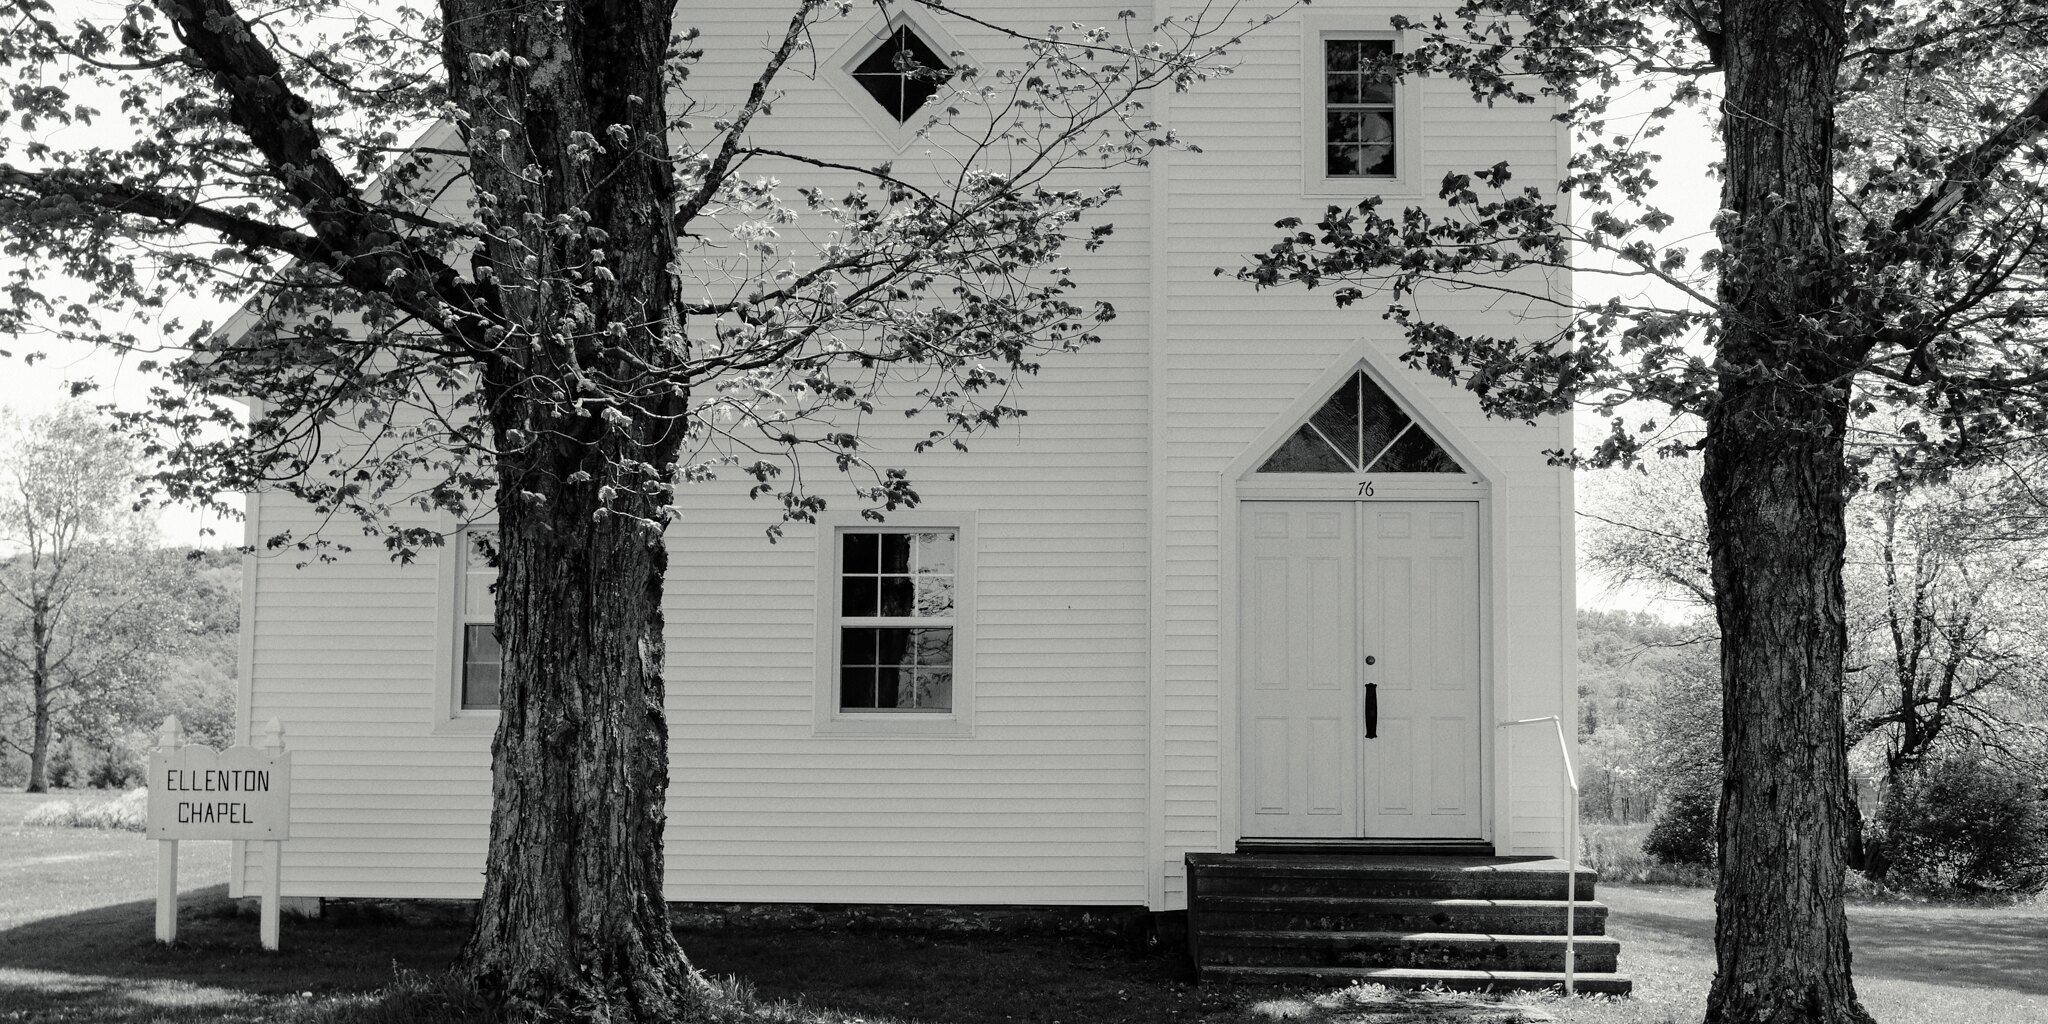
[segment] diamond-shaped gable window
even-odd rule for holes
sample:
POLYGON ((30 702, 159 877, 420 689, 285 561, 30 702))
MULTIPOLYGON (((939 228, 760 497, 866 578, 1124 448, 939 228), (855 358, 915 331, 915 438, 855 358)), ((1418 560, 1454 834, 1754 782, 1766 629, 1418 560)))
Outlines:
POLYGON ((1432 437, 1410 418, 1378 385, 1361 372, 1355 374, 1294 433, 1289 437, 1257 471, 1263 473, 1327 472, 1332 473, 1463 473, 1463 467, 1432 437))
POLYGON ((925 104, 953 74, 953 69, 909 25, 900 25, 879 42, 851 69, 853 78, 899 123, 907 122, 915 112, 925 104))

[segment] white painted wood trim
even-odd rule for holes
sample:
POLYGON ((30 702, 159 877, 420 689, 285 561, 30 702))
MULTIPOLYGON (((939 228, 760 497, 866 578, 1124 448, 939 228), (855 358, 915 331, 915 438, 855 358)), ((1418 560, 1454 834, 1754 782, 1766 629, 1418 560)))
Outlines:
MULTIPOLYGON (((263 491, 253 490, 245 494, 242 545, 251 550, 241 556, 242 574, 238 628, 235 732, 246 744, 253 738, 255 643, 258 605, 257 594, 260 557, 256 552, 262 550, 260 511, 263 491)), ((244 896, 247 864, 247 843, 238 841, 230 844, 230 898, 244 896)), ((262 416, 264 402, 253 398, 247 400, 249 416, 262 416)))
MULTIPOLYGON (((1167 449, 1167 351, 1170 340, 1168 269, 1171 255, 1170 147, 1158 147, 1150 156, 1148 307, 1148 382, 1146 398, 1149 425, 1147 493, 1147 520, 1149 527, 1147 590, 1148 621, 1146 713, 1147 813, 1145 851, 1147 906, 1154 910, 1166 910, 1166 876, 1180 867, 1167 852, 1166 756, 1167 742, 1169 600, 1167 573, 1169 555, 1167 449)), ((1153 119, 1170 125, 1172 90, 1162 89, 1151 94, 1153 119)), ((1172 0, 1162 0, 1153 7, 1154 23, 1165 23, 1174 17, 1172 0)))
MULTIPOLYGON (((920 130, 932 117, 924 107, 913 113, 909 120, 898 124, 855 80, 851 71, 866 55, 869 48, 901 26, 910 26, 944 59, 956 62, 973 58, 960 43, 933 18, 914 5, 894 5, 868 19, 820 63, 820 78, 833 87, 859 116, 874 128, 880 138, 900 154, 922 143, 930 144, 930 140, 920 134, 920 130)), ((927 105, 943 103, 955 88, 950 80, 942 84, 927 105)))
POLYGON ((920 509, 891 511, 882 523, 845 513, 820 515, 817 525, 817 579, 813 644, 815 653, 814 734, 821 737, 956 738, 973 736, 974 724, 977 605, 976 599, 977 525, 975 512, 920 509), (835 635, 838 623, 836 609, 839 586, 839 535, 848 529, 946 529, 956 532, 954 623, 953 710, 949 713, 850 713, 839 711, 835 635))
MULTIPOLYGON (((236 341, 260 320, 267 293, 259 288, 240 304, 214 333, 213 338, 227 342, 236 341)), ((453 121, 437 120, 424 129, 408 148, 430 147, 462 150, 464 144, 453 121)), ((436 191, 436 202, 445 197, 446 190, 465 168, 452 161, 441 161, 416 181, 415 185, 420 191, 436 191)), ((229 396, 232 400, 245 404, 254 416, 262 404, 260 400, 247 396, 229 396)), ((372 181, 363 193, 367 201, 376 202, 381 194, 381 182, 372 181)))
POLYGON ((1301 59, 1298 66, 1303 197, 1343 197, 1354 203, 1365 195, 1416 196, 1429 185, 1422 180, 1426 163, 1419 97, 1425 80, 1410 78, 1396 84, 1395 173, 1392 177, 1332 177, 1325 174, 1324 71, 1323 42, 1327 39, 1391 40, 1397 53, 1409 50, 1407 33, 1394 31, 1388 22, 1389 11, 1332 10, 1311 8, 1301 13, 1301 59))
POLYGON ((468 709, 461 707, 461 647, 458 641, 464 626, 462 612, 464 567, 463 536, 465 529, 496 528, 495 520, 487 519, 457 524, 452 517, 446 517, 444 525, 446 539, 437 553, 435 596, 434 668, 429 674, 430 706, 435 709, 432 727, 433 734, 488 736, 494 735, 501 715, 496 709, 468 709))
POLYGON ((1354 489, 1363 476, 1417 484, 1445 481, 1445 487, 1463 485, 1459 500, 1471 500, 1474 480, 1481 491, 1506 479, 1502 469, 1429 398, 1415 393, 1403 382, 1413 372, 1379 349, 1372 339, 1360 339, 1348 352, 1302 389, 1300 393, 1222 472, 1234 488, 1261 491, 1290 487, 1313 486, 1320 480, 1340 479, 1354 489), (1466 467, 1469 474, 1257 474, 1257 469, 1285 439, 1309 418, 1332 393, 1360 368, 1376 381, 1399 408, 1466 467), (1275 477, 1277 482, 1269 485, 1252 478, 1263 475, 1275 477))
POLYGON ((1219 482, 1218 692, 1219 723, 1218 850, 1229 850, 1242 837, 1239 807, 1239 729, 1241 686, 1238 657, 1240 618, 1239 514, 1243 500, 1302 499, 1396 500, 1393 494, 1361 499, 1353 492, 1360 477, 1350 474, 1271 474, 1277 483, 1257 482, 1257 467, 1351 375, 1363 368, 1399 407, 1475 474, 1470 477, 1442 474, 1381 474, 1374 479, 1397 478, 1406 489, 1397 500, 1478 501, 1481 524, 1479 561, 1480 611, 1480 776, 1494 781, 1481 789, 1482 813, 1489 842, 1505 843, 1511 803, 1505 759, 1497 754, 1495 730, 1489 727, 1501 706, 1496 691, 1507 676, 1504 646, 1496 642, 1499 623, 1507 621, 1505 579, 1509 554, 1509 485, 1502 469, 1425 396, 1415 394, 1404 384, 1405 369, 1370 339, 1362 339, 1320 375, 1222 472, 1219 482), (1456 482, 1430 483, 1414 477, 1446 476, 1456 482), (1315 477, 1337 477, 1331 482, 1316 482, 1315 477))
POLYGON ((1510 618, 1507 580, 1512 560, 1510 517, 1515 494, 1504 475, 1495 479, 1490 493, 1482 503, 1481 602, 1481 661, 1483 676, 1481 684, 1482 772, 1494 782, 1482 796, 1491 826, 1487 839, 1494 843, 1499 854, 1512 839, 1513 792, 1509 759, 1501 749, 1501 731, 1494 726, 1505 703, 1502 690, 1512 681, 1509 645, 1496 642, 1510 618))

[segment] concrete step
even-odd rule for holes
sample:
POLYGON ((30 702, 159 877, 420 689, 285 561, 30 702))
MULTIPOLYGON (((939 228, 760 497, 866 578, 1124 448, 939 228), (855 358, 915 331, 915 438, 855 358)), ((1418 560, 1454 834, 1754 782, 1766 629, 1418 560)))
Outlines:
MULTIPOLYGON (((1443 932, 1563 936, 1567 903, 1555 900, 1239 895, 1198 894, 1192 921, 1204 936, 1215 931, 1288 931, 1443 932)), ((1577 904, 1573 931, 1578 935, 1604 935, 1607 907, 1595 901, 1577 904)))
POLYGON ((1354 856, 1432 856, 1443 857, 1464 856, 1492 858, 1497 854, 1492 843, 1483 840, 1467 839, 1239 839, 1235 845, 1239 854, 1264 854, 1354 856))
POLYGON ((1598 873, 1582 867, 1573 875, 1562 860, 1531 858, 1514 861, 1498 858, 1410 857, 1321 857, 1306 855, 1237 855, 1189 855, 1188 862, 1196 890, 1201 896, 1267 894, 1275 895, 1560 900, 1567 898, 1567 878, 1575 878, 1577 894, 1582 901, 1594 899, 1598 873))
MULTIPOLYGON (((1202 965, 1461 969, 1533 971, 1563 971, 1567 945, 1563 936, 1448 932, 1426 933, 1401 932, 1205 930, 1201 938, 1202 965)), ((1575 966, 1585 973, 1611 973, 1616 969, 1619 941, 1607 936, 1583 936, 1575 943, 1575 966)))
MULTIPOLYGON (((1397 988, 1439 987, 1461 991, 1525 991, 1562 990, 1565 976, 1556 971, 1460 970, 1402 968, 1234 966, 1214 966, 1201 968, 1202 979, 1250 985, 1341 986, 1357 982, 1397 988)), ((1614 973, 1587 972, 1574 975, 1574 988, 1578 993, 1627 994, 1632 990, 1632 978, 1614 973)))

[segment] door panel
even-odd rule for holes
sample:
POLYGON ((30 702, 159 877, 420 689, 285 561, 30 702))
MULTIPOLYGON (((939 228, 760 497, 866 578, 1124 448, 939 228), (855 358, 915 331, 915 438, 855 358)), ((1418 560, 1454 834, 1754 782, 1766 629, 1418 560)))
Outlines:
POLYGON ((1477 505, 1467 503, 1266 502, 1242 504, 1240 675, 1241 687, 1240 834, 1247 837, 1325 838, 1376 837, 1448 838, 1481 836, 1477 505), (1364 685, 1378 683, 1377 738, 1364 738, 1364 685))
POLYGON ((1362 653, 1374 656, 1375 665, 1363 667, 1364 681, 1379 684, 1380 738, 1362 741, 1366 813, 1362 823, 1365 836, 1389 838, 1477 838, 1483 834, 1478 785, 1482 731, 1479 723, 1477 509, 1473 504, 1392 503, 1370 506, 1372 523, 1365 544, 1370 559, 1360 626, 1362 653))
POLYGON ((1240 650, 1247 746, 1240 757, 1243 799, 1242 834, 1249 836, 1334 839, 1358 834, 1355 652, 1356 509, 1347 502, 1267 502, 1245 506, 1242 577, 1246 582, 1240 650))

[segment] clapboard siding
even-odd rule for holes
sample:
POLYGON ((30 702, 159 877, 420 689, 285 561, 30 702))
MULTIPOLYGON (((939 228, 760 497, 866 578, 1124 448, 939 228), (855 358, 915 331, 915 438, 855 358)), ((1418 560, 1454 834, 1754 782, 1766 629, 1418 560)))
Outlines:
MULTIPOLYGON (((1155 416, 1159 424, 1159 598, 1161 751, 1160 891, 1165 906, 1183 906, 1185 885, 1178 868, 1183 852, 1218 849, 1236 829, 1228 810, 1235 667, 1222 664, 1235 623, 1225 621, 1229 511, 1218 506, 1225 470, 1271 428, 1309 385, 1364 342, 1391 356, 1406 348, 1370 298, 1349 310, 1336 310, 1326 290, 1253 292, 1228 275, 1282 235, 1273 222, 1289 215, 1313 220, 1342 199, 1301 193, 1302 29, 1290 25, 1248 36, 1231 88, 1201 89, 1174 98, 1170 121, 1206 152, 1166 160, 1167 206, 1203 212, 1164 224, 1164 345, 1155 416)), ((1513 685, 1496 679, 1496 711, 1532 715, 1560 711, 1563 629, 1559 608, 1569 552, 1563 548, 1566 476, 1544 464, 1541 449, 1570 445, 1566 424, 1535 428, 1486 421, 1467 397, 1445 384, 1408 372, 1396 384, 1425 417, 1470 439, 1502 474, 1495 489, 1511 497, 1490 586, 1508 596, 1492 603, 1494 648, 1516 652, 1513 685)), ((1559 136, 1542 108, 1476 106, 1456 82, 1429 79, 1404 86, 1419 93, 1422 165, 1403 190, 1383 190, 1391 203, 1432 202, 1440 177, 1508 161, 1522 179, 1545 186, 1559 176, 1559 136)), ((1555 850, 1555 758, 1531 736, 1501 750, 1512 760, 1511 823, 1493 837, 1505 850, 1555 850)), ((1518 309, 1492 308, 1492 295, 1431 290, 1420 299, 1431 313, 1468 328, 1513 333, 1518 309)), ((1308 9, 1328 27, 1381 29, 1391 13, 1417 13, 1412 5, 1349 3, 1308 9)))
MULTIPOLYGON (((1222 845, 1235 743, 1226 544, 1225 472, 1314 382, 1366 338, 1387 354, 1404 347, 1373 309, 1335 310, 1326 292, 1254 291, 1228 275, 1278 236, 1277 218, 1317 214, 1334 199, 1299 192, 1303 33, 1291 17, 1246 37, 1234 75, 1155 102, 1204 153, 1163 155, 1152 169, 1067 174, 1060 186, 1122 185, 1123 195, 1097 218, 1117 226, 1101 252, 1072 254, 1077 302, 1110 301, 1119 312, 1096 347, 1050 358, 1015 390, 1028 415, 961 451, 910 451, 940 421, 878 414, 864 424, 875 462, 910 469, 926 515, 951 515, 975 530, 972 734, 959 736, 821 736, 817 727, 820 542, 831 531, 794 523, 771 545, 778 506, 745 498, 745 476, 683 488, 671 549, 666 632, 672 753, 666 894, 674 900, 1184 905, 1181 854, 1222 845)), ((252 559, 247 722, 282 717, 296 758, 295 827, 282 878, 287 895, 465 897, 478 894, 489 818, 488 716, 450 719, 442 551, 400 567, 366 541, 334 563, 296 567, 297 554, 252 559)), ((1568 428, 1487 422, 1456 388, 1409 373, 1399 388, 1426 416, 1475 444, 1501 473, 1495 488, 1512 496, 1494 573, 1493 644, 1516 654, 1514 685, 1497 682, 1497 713, 1556 713, 1566 693, 1568 482, 1539 452, 1569 444, 1568 428)), ((1419 82, 1423 165, 1404 189, 1432 200, 1440 176, 1509 160, 1526 181, 1556 179, 1559 137, 1541 108, 1474 106, 1455 82, 1419 82)), ((827 76, 790 78, 755 141, 927 175, 929 143, 898 149, 874 132, 827 76)), ((757 4, 693 7, 706 56, 691 75, 706 120, 731 111, 779 23, 757 4)), ((1511 815, 1495 841, 1509 850, 1550 850, 1557 844, 1556 753, 1529 734, 1499 747, 1511 815)), ((1431 290, 1429 308, 1474 328, 1513 332, 1523 309, 1483 294, 1431 290)), ((1119 5, 1067 2, 977 9, 977 15, 1025 26, 1110 22, 1119 5)), ((255 504, 263 534, 316 530, 323 519, 272 494, 255 504)), ((875 16, 859 7, 813 34, 820 62, 875 16)), ((1016 45, 974 25, 947 26, 973 56, 993 63, 1016 45)), ((1372 29, 1404 7, 1348 2, 1309 9, 1372 29)), ((855 504, 829 464, 806 473, 834 510, 855 504)), ((781 175, 788 198, 817 172, 758 160, 748 173, 781 175)), ((262 878, 262 857, 238 858, 238 887, 262 878)))

